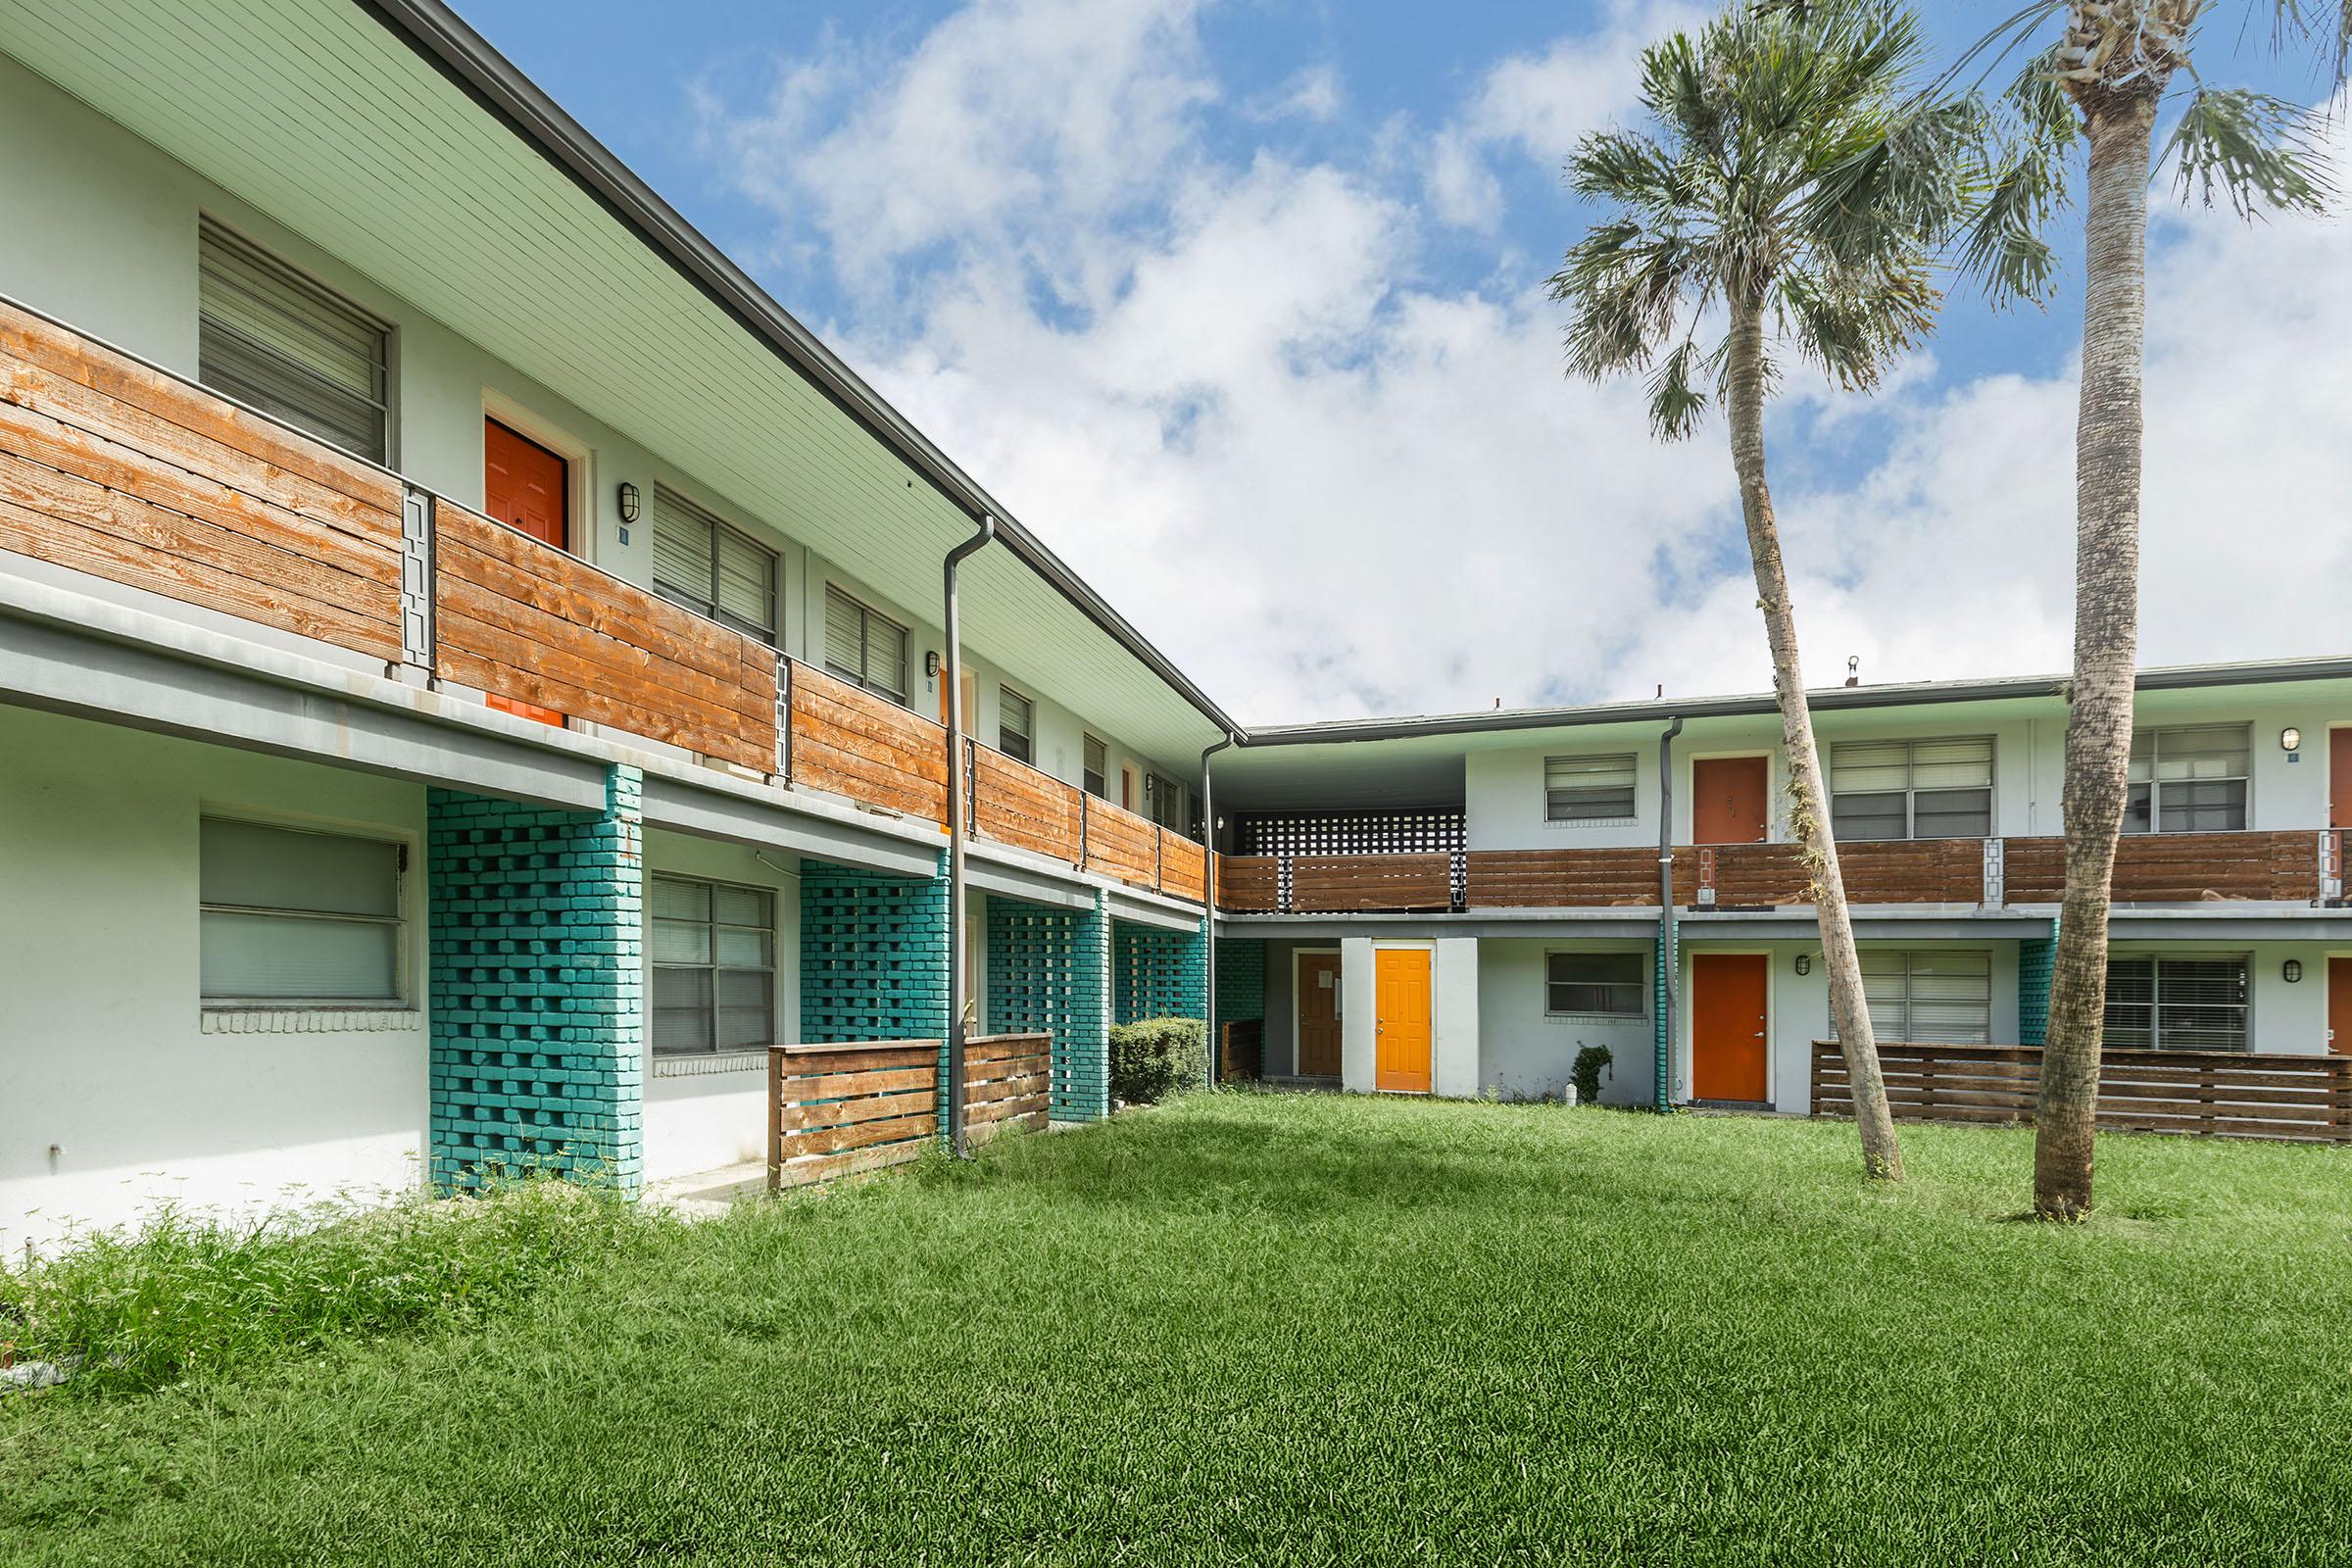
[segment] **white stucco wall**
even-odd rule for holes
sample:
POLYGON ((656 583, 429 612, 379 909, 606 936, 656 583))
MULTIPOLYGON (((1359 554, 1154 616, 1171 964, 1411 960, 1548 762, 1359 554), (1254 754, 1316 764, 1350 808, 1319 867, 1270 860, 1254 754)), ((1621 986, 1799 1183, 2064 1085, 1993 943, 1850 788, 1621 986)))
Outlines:
POLYGON ((1472 1098, 1480 1094, 1482 1034, 1479 941, 1471 937, 1439 938, 1432 944, 1433 1072, 1432 1093, 1443 1098, 1472 1098))
POLYGON ((427 1112, 424 790, 416 785, 3 707, 0 713, 0 1249, 46 1244, 72 1223, 116 1225, 163 1200, 201 1209, 252 1210, 348 1191, 360 1197, 412 1188, 420 1180, 427 1112), (199 817, 207 811, 399 838, 412 848, 403 887, 409 1011, 218 1015, 211 1033, 199 998, 199 817))
POLYGON ((1601 1101, 1605 1103, 1645 1104, 1651 1102, 1654 1051, 1651 986, 1645 979, 1642 1013, 1633 1018, 1547 1014, 1546 955, 1556 952, 1635 952, 1643 956, 1645 976, 1653 944, 1632 940, 1557 941, 1490 939, 1480 943, 1480 1089, 1507 1099, 1557 1098, 1569 1088, 1575 1055, 1588 1045, 1609 1049, 1613 1062, 1602 1072, 1601 1101))
POLYGON ((1339 942, 1342 956, 1342 1087, 1352 1093, 1376 1092, 1376 1009, 1372 938, 1349 936, 1339 942))

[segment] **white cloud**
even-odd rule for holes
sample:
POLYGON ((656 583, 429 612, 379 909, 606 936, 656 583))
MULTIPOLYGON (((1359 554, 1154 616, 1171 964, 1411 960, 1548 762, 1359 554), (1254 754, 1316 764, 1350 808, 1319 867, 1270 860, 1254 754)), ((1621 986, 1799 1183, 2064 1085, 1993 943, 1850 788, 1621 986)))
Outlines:
POLYGON ((1302 67, 1263 100, 1250 106, 1250 117, 1264 122, 1292 118, 1325 123, 1337 118, 1345 106, 1346 96, 1338 71, 1327 63, 1302 67))
MULTIPOLYGON (((811 245, 844 279, 858 316, 827 330, 881 388, 1247 722, 1681 692, 1763 689, 1768 669, 1720 426, 1673 449, 1647 438, 1637 383, 1593 388, 1561 377, 1557 312, 1533 285, 1442 287, 1427 280, 1428 172, 1383 158, 1392 122, 1355 169, 1262 148, 1246 162, 1214 156, 1199 122, 1218 100, 1186 4, 1110 18, 1053 0, 990 0, 942 24, 903 62, 839 51, 786 73, 759 113, 712 125, 777 218, 787 252, 811 245), (1012 94, 975 85, 1021 63, 1046 89, 1012 94), (882 300, 858 286, 878 276, 916 281, 882 300)), ((2331 615, 2352 594, 2352 403, 2336 346, 2352 340, 2352 253, 2338 229, 2283 221, 2256 229, 2203 215, 2167 223, 2151 301, 2146 649, 2150 659, 2238 658, 2341 647, 2331 615)), ((1940 391, 1921 367, 1871 405, 1796 395, 1774 420, 1781 465, 1827 422, 1891 437, 1859 481, 1779 494, 1813 679, 1834 680, 1853 652, 1871 680, 2054 669, 2066 663, 2071 588, 2073 383, 1992 375, 1940 391)), ((1621 17, 1606 28, 1489 73, 1461 124, 1468 148, 1542 147, 1592 113, 1615 78, 1583 61, 1642 41, 1650 24, 1621 17), (1538 66, 1561 83, 1562 105, 1544 106, 1538 66)))

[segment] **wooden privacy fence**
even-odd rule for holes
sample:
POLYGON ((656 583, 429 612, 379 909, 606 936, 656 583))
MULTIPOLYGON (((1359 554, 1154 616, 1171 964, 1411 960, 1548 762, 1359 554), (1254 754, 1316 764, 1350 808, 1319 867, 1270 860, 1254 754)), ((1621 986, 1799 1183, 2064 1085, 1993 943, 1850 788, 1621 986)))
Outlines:
MULTIPOLYGON (((943 1070, 940 1040, 770 1047, 768 1080, 768 1186, 772 1192, 916 1159, 937 1144, 943 1070)), ((1043 1128, 1048 1117, 1051 1037, 1043 1034, 971 1037, 966 1043, 965 1104, 967 1136, 976 1142, 1007 1127, 1043 1128)))
MULTIPOLYGON (((2103 1054, 2096 1116, 2100 1129, 2326 1143, 2352 1143, 2352 1056, 2120 1050, 2103 1054)), ((2019 1125, 2032 1122, 2042 1053, 2037 1047, 1881 1044, 1878 1050, 1895 1118, 2019 1125)), ((1853 1102, 1843 1059, 1836 1043, 1815 1042, 1812 1064, 1812 1103, 1815 1114, 1851 1116, 1853 1102)))

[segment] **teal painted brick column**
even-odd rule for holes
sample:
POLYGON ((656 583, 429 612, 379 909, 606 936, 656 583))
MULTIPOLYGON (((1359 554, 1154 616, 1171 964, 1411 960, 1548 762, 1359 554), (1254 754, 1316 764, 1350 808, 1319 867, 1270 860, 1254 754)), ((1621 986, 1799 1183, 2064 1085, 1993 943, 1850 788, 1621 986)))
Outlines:
POLYGON ((1123 1024, 1150 1017, 1181 1016, 1206 1019, 1203 999, 1206 972, 1205 938, 1203 931, 1181 932, 1112 920, 1113 1021, 1123 1024))
POLYGON ((1265 1015, 1265 944, 1262 939, 1225 938, 1218 943, 1217 956, 1215 1023, 1220 1029, 1225 1022, 1262 1020, 1265 1015))
POLYGON ((940 869, 932 878, 911 878, 805 859, 800 884, 801 1039, 808 1044, 891 1040, 939 1040, 937 1098, 938 1134, 948 1138, 947 1040, 950 1006, 948 956, 950 890, 942 854, 940 869))
POLYGON ((427 850, 431 898, 428 924, 431 1005, 429 1176, 439 1190, 481 1186, 506 1174, 545 1169, 636 1192, 641 1177, 644 1017, 642 778, 638 768, 617 766, 611 770, 603 812, 566 812, 438 788, 427 792, 427 850))
POLYGON ((1112 1007, 1110 921, 1099 894, 1093 909, 1045 906, 992 896, 988 902, 989 1023, 994 1032, 1045 1032, 1053 1038, 1051 1115, 1063 1120, 1098 1120, 1108 1113, 1108 1030, 1112 1007))
POLYGON ((1659 933, 1653 944, 1653 1105, 1659 1112, 1671 1109, 1670 1064, 1672 1044, 1668 1032, 1668 998, 1679 977, 1678 944, 1669 934, 1666 918, 1662 913, 1659 922, 1659 933))
POLYGON ((2019 1044, 2037 1047, 2045 1045, 2048 1015, 2059 921, 2052 917, 2048 937, 2020 941, 2019 947, 2019 1044))

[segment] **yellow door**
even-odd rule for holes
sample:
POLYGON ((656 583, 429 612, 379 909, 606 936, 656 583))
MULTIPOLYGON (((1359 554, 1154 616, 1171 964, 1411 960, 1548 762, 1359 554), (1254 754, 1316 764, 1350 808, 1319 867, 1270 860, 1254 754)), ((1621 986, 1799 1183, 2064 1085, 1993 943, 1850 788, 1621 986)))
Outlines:
POLYGON ((1427 1094, 1432 1087, 1431 954, 1422 949, 1382 949, 1376 951, 1376 1090, 1427 1094))

